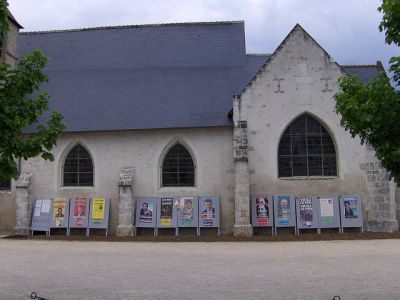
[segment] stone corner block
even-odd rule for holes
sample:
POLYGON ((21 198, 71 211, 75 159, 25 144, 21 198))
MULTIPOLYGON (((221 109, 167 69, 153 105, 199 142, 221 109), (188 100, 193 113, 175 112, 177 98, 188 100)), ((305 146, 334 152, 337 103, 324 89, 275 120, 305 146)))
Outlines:
POLYGON ((12 231, 12 235, 23 236, 29 236, 31 233, 30 227, 14 227, 12 231))
POLYGON ((132 186, 133 184, 133 180, 135 169, 132 167, 125 167, 120 174, 119 182, 118 185, 121 186, 132 186))
POLYGON ((24 188, 28 188, 31 182, 32 176, 33 176, 33 172, 23 172, 19 177, 16 182, 16 186, 17 188, 19 187, 24 188))
POLYGON ((253 234, 253 227, 249 224, 243 224, 239 225, 234 225, 233 232, 235 237, 251 237, 253 234))

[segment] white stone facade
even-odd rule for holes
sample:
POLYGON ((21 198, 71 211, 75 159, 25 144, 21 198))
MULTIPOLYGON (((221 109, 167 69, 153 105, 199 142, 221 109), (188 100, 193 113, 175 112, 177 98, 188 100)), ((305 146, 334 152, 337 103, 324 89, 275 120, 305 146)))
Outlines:
MULTIPOLYGON (((124 167, 133 167, 135 171, 132 196, 165 196, 214 195, 221 196, 221 216, 222 234, 251 235, 249 196, 258 194, 327 195, 357 194, 362 197, 366 230, 379 231, 392 231, 397 229, 395 198, 395 188, 389 185, 384 171, 379 178, 368 173, 372 163, 376 170, 380 170, 372 151, 361 144, 358 138, 353 139, 340 125, 340 118, 334 111, 334 95, 338 90, 338 79, 344 74, 341 68, 300 26, 296 26, 240 96, 233 97, 233 127, 172 129, 161 129, 103 132, 63 133, 53 151, 55 159, 51 162, 36 158, 22 162, 22 171, 34 173, 30 188, 30 203, 36 198, 63 197, 111 197, 111 215, 110 224, 111 234, 115 233, 118 224, 119 192, 118 188, 119 176, 124 167), (337 176, 325 177, 302 177, 278 178, 278 145, 283 132, 296 117, 305 113, 313 116, 327 128, 335 144, 337 157, 337 176), (195 164, 195 187, 161 187, 161 168, 164 155, 177 141, 185 146, 191 154, 195 164), (85 147, 92 157, 94 168, 94 187, 63 187, 63 165, 68 152, 78 143, 85 147), (375 197, 379 193, 384 194, 383 198, 375 197)), ((0 221, 6 210, 15 216, 14 193, 1 192, 0 197, 0 221)), ((8 229, 13 226, 8 219, 1 229, 8 229)))

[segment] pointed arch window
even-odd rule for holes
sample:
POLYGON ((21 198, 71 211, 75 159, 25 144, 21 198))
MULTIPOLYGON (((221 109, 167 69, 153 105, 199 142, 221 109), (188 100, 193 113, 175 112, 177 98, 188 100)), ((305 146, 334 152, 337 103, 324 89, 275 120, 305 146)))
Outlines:
POLYGON ((337 165, 335 145, 331 136, 324 126, 315 118, 307 114, 303 114, 297 118, 287 127, 280 140, 278 154, 278 177, 311 176, 337 176, 337 165))
POLYGON ((162 186, 165 187, 172 187, 170 186, 181 187, 194 186, 194 163, 192 157, 189 152, 185 147, 178 143, 171 148, 166 155, 163 162, 162 167, 162 186))
POLYGON ((64 163, 63 174, 63 186, 93 186, 93 163, 90 155, 85 148, 78 144, 71 150, 66 158, 64 163))

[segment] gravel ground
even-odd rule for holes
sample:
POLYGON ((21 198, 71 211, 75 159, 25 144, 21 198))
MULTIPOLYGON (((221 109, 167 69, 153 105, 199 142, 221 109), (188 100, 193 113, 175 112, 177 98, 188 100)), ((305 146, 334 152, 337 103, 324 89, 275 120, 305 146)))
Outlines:
POLYGON ((395 239, 389 240, 278 242, 186 242, 182 243, 170 242, 134 242, 15 240, 0 239, 0 299, 28 299, 31 292, 36 291, 39 295, 48 299, 265 299, 331 299, 335 295, 340 295, 342 300, 349 299, 400 299, 400 240, 395 239))

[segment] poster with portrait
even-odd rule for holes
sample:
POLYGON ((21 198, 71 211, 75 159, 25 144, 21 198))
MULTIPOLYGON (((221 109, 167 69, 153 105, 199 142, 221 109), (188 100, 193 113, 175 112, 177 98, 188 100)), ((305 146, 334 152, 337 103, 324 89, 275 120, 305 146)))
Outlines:
POLYGON ((86 198, 76 198, 74 199, 73 218, 77 227, 81 227, 85 226, 85 222, 87 203, 88 199, 86 198))
POLYGON ((141 228, 155 228, 157 221, 159 217, 157 213, 159 209, 158 208, 160 198, 156 197, 141 197, 143 196, 137 198, 136 205, 135 216, 135 220, 136 227, 141 228))
POLYGON ((270 200, 268 196, 258 196, 260 197, 256 197, 255 201, 256 207, 256 214, 257 226, 260 227, 264 227, 268 226, 269 214, 269 208, 270 200))
POLYGON ((215 196, 200 196, 199 199, 199 209, 198 213, 199 217, 199 227, 219 227, 220 222, 219 218, 220 214, 220 201, 219 197, 215 196))
POLYGON ((344 217, 347 219, 358 218, 358 207, 357 198, 355 197, 348 197, 343 200, 344 206, 344 217))
POLYGON ((173 198, 161 198, 160 207, 161 226, 170 226, 172 222, 173 212, 173 198))
POLYGON ((320 198, 320 208, 322 223, 329 224, 333 222, 334 212, 333 199, 331 198, 320 198))
POLYGON ((139 222, 142 223, 147 224, 151 224, 153 221, 154 206, 153 202, 149 201, 145 201, 141 203, 139 215, 139 222))
POLYGON ((105 205, 106 199, 104 198, 96 198, 92 199, 92 212, 91 216, 93 224, 94 223, 102 223, 104 219, 105 211, 105 205))
POLYGON ((64 227, 64 222, 66 211, 66 199, 64 198, 56 198, 53 203, 53 216, 54 226, 57 227, 64 227))
POLYGON ((277 221, 278 225, 288 225, 290 224, 291 216, 291 205, 290 196, 278 196, 277 203, 277 221))
POLYGON ((197 219, 196 221, 197 212, 196 205, 197 207, 197 202, 194 197, 177 197, 175 201, 179 202, 178 213, 178 221, 179 227, 197 227, 197 219))
POLYGON ((299 203, 299 208, 300 222, 303 228, 304 227, 311 227, 313 224, 313 202, 311 197, 308 197, 304 198, 300 198, 298 199, 299 203))

